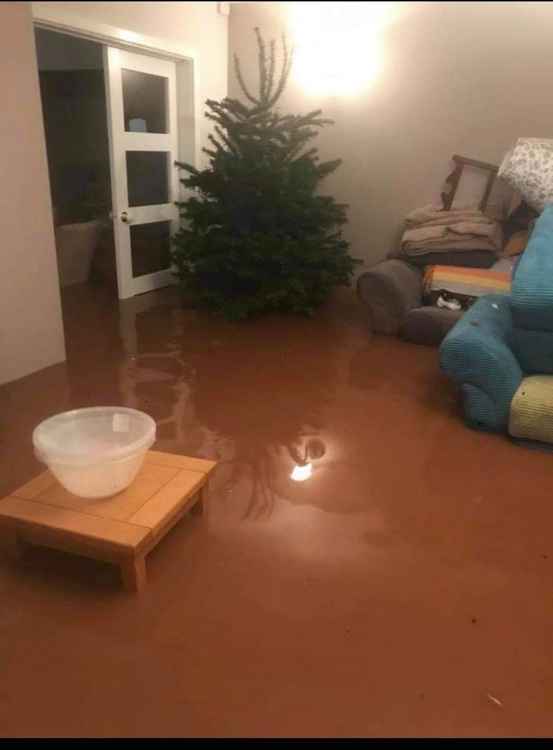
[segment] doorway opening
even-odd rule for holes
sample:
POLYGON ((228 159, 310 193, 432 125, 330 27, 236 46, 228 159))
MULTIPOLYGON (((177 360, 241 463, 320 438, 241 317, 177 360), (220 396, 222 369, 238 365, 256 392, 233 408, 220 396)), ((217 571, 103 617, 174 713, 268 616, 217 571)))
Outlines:
POLYGON ((171 238, 180 226, 177 200, 184 198, 175 162, 179 160, 195 164, 197 143, 194 86, 194 59, 170 53, 166 57, 161 48, 138 52, 116 42, 37 25, 35 29, 37 57, 51 188, 62 302, 70 296, 89 300, 92 289, 102 305, 107 298, 118 301, 176 284, 170 257, 171 238))
POLYGON ((117 280, 113 223, 111 217, 112 203, 106 94, 102 44, 40 28, 35 28, 35 38, 55 233, 59 280, 63 298, 82 294, 117 299, 117 280))

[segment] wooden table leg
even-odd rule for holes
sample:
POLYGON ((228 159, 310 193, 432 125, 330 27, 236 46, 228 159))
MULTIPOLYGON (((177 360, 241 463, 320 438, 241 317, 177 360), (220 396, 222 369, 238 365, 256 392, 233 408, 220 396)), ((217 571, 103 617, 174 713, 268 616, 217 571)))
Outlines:
POLYGON ((0 547, 6 555, 13 559, 20 559, 24 553, 27 546, 25 542, 20 537, 14 528, 4 527, 0 527, 0 547))
POLYGON ((204 508, 204 502, 207 491, 207 483, 199 490, 198 497, 196 501, 193 505, 190 511, 192 515, 199 515, 203 514, 204 508))
POLYGON ((135 557, 120 563, 120 567, 123 583, 125 587, 128 591, 137 592, 141 591, 146 585, 146 578, 145 557, 135 557))

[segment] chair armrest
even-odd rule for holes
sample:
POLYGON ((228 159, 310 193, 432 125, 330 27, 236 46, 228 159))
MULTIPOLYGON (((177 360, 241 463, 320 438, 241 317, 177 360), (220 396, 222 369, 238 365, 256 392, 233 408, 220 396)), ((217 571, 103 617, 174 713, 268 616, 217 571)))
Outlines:
POLYGON ((512 318, 509 295, 487 295, 482 297, 468 310, 447 335, 440 346, 439 354, 441 369, 460 386, 463 394, 465 418, 470 426, 480 429, 495 431, 505 431, 508 426, 511 401, 524 375, 511 348, 512 318))
POLYGON ((368 309, 372 327, 375 332, 390 334, 398 334, 408 312, 422 304, 422 290, 423 276, 420 270, 399 259, 389 259, 381 262, 360 276, 357 281, 357 293, 360 300, 368 309))

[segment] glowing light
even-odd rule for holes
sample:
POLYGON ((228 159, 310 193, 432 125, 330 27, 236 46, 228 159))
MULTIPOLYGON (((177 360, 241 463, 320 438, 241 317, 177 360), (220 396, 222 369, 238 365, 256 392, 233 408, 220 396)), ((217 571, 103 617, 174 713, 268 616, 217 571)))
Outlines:
POLYGON ((373 81, 381 66, 381 51, 378 33, 395 18, 398 10, 398 3, 388 2, 334 2, 314 3, 298 2, 291 5, 291 18, 295 49, 295 57, 292 76, 303 88, 313 94, 331 94, 345 95, 359 92, 373 81))
POLYGON ((304 465, 296 465, 291 473, 290 478, 295 481, 304 481, 308 479, 312 476, 312 463, 308 463, 304 465))

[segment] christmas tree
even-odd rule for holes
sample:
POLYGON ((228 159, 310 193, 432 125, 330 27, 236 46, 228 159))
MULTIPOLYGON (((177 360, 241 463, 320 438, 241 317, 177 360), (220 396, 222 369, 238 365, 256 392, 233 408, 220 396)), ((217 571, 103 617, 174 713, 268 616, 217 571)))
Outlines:
POLYGON ((209 136, 210 148, 202 149, 209 157, 209 165, 200 171, 188 163, 177 162, 177 166, 188 173, 181 182, 193 195, 179 204, 182 226, 173 239, 172 258, 183 292, 197 304, 236 320, 267 311, 286 311, 311 314, 336 285, 349 285, 357 262, 348 253, 349 246, 340 233, 346 221, 346 206, 317 192, 318 184, 341 164, 341 159, 320 162, 316 148, 307 146, 323 126, 333 124, 318 110, 302 115, 281 114, 275 107, 283 92, 291 70, 293 55, 282 36, 283 59, 280 75, 276 75, 275 41, 270 41, 269 52, 257 27, 259 91, 255 97, 245 83, 237 56, 234 60, 236 75, 247 102, 226 98, 221 101, 207 100, 206 117, 214 122, 214 133, 209 136))

